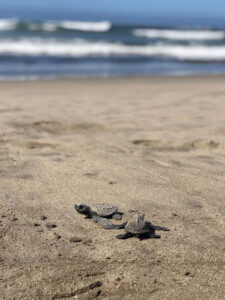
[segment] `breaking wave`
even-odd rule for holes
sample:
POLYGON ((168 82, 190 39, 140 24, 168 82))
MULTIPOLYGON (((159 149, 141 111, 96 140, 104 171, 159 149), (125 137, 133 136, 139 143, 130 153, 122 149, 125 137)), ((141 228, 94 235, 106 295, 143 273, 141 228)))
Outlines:
POLYGON ((173 30, 153 29, 134 29, 132 33, 136 36, 151 38, 159 38, 173 40, 220 40, 225 38, 225 32, 223 31, 219 31, 199 30, 194 30, 190 31, 184 30, 173 30))
POLYGON ((101 32, 105 32, 109 31, 111 27, 111 23, 106 21, 98 22, 84 22, 68 21, 64 21, 58 22, 48 21, 50 22, 38 23, 28 23, 27 25, 28 29, 32 30, 53 31, 62 30, 86 31, 101 32))
POLYGON ((51 21, 39 22, 25 21, 21 21, 14 19, 0 19, 0 31, 5 31, 18 30, 22 28, 25 29, 33 31, 51 31, 66 30, 83 31, 102 32, 106 32, 110 30, 112 25, 111 23, 107 21, 95 22, 91 22, 71 21, 67 20, 63 21, 51 21))
POLYGON ((136 24, 130 25, 113 24, 109 21, 89 21, 47 19, 43 20, 27 19, 19 19, 15 18, 8 19, 0 19, 0 79, 18 78, 23 79, 50 78, 73 76, 94 76, 145 74, 198 74, 212 74, 225 73, 225 28, 221 24, 216 27, 191 27, 187 28, 181 27, 158 27, 150 26, 142 27, 136 24))
POLYGON ((14 40, 6 39, 8 40, 0 39, 0 55, 40 56, 69 57, 100 57, 130 57, 135 56, 150 57, 165 57, 179 60, 194 61, 200 61, 204 62, 211 61, 225 61, 225 46, 209 46, 187 45, 189 46, 181 45, 164 45, 160 44, 139 46, 102 42, 89 42, 85 40, 78 39, 68 40, 48 39, 48 40, 40 38, 23 38, 25 39, 14 40))
POLYGON ((102 32, 106 32, 110 30, 112 25, 111 24, 111 23, 107 21, 97 22, 84 22, 66 21, 62 21, 59 25, 61 28, 69 30, 89 31, 102 32))
POLYGON ((18 22, 16 19, 0 19, 0 31, 8 31, 15 30, 17 28, 18 22))

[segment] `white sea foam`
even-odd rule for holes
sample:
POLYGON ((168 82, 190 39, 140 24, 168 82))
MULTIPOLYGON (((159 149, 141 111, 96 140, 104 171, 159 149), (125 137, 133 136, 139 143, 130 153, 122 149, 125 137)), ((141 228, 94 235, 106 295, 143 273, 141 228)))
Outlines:
MULTIPOLYGON (((47 21, 42 23, 30 22, 25 22, 26 25, 28 29, 34 31, 38 30, 49 31, 55 31, 59 29, 73 30, 82 31, 105 32, 106 32, 110 30, 112 25, 111 23, 107 21, 95 22, 90 22, 72 21, 66 20, 64 21, 47 21)), ((0 31, 3 31, 14 30, 18 27, 19 21, 15 19, 0 19, 0 31)))
POLYGON ((173 30, 153 29, 136 29, 132 31, 135 36, 137 36, 151 38, 159 38, 175 40, 220 40, 225 38, 225 32, 223 31, 218 31, 194 30, 190 31, 182 30, 173 30))
POLYGON ((16 27, 18 23, 19 22, 15 19, 0 19, 0 31, 7 31, 14 30, 16 27))
POLYGON ((112 26, 110 22, 105 21, 99 22, 89 22, 63 21, 59 22, 55 21, 47 21, 49 22, 39 23, 28 23, 27 25, 30 30, 36 30, 51 31, 55 31, 59 29, 72 30, 83 31, 104 32, 106 32, 110 30, 111 26, 112 26))
POLYGON ((0 40, 0 54, 11 55, 21 55, 36 56, 45 55, 49 56, 80 57, 114 57, 118 56, 123 57, 133 56, 154 57, 158 56, 161 57, 167 57, 180 60, 195 61, 225 61, 225 46, 199 46, 195 45, 189 46, 169 45, 155 44, 157 45, 136 46, 99 42, 93 43, 78 39, 71 40, 45 39, 24 38, 19 40, 0 40))
POLYGON ((60 27, 68 30, 72 30, 87 31, 106 32, 110 30, 111 26, 112 26, 110 22, 106 21, 98 22, 87 22, 69 21, 63 21, 59 23, 59 25, 60 27))

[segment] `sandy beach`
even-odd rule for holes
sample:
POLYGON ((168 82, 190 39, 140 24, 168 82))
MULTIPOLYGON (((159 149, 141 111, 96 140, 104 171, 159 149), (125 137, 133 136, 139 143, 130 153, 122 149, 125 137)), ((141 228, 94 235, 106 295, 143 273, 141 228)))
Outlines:
POLYGON ((0 199, 0 299, 6 299, 179 299, 224 299, 225 291, 225 119, 225 76, 209 77, 158 77, 62 80, 0 83, 0 199), (120 240, 115 238, 119 231, 103 229, 91 220, 85 219, 73 209, 76 202, 115 204, 124 214, 124 221, 130 220, 137 212, 145 213, 145 219, 157 225, 169 228, 168 232, 157 231, 162 239, 148 239, 141 242, 135 238, 120 240))

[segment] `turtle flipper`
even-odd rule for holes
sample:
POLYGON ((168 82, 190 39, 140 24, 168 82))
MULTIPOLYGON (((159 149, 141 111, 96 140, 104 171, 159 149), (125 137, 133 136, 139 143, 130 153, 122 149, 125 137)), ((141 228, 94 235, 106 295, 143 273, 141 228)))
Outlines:
POLYGON ((127 232, 123 234, 121 234, 116 236, 117 239, 127 239, 133 237, 133 234, 132 234, 128 232, 127 232))
POLYGON ((103 219, 103 223, 101 220, 102 224, 98 223, 99 224, 103 226, 103 228, 107 230, 115 229, 119 230, 117 229, 123 229, 125 227, 126 223, 118 224, 113 224, 109 221, 107 219, 103 219))
POLYGON ((115 220, 122 220, 122 214, 118 213, 114 213, 116 214, 113 214, 112 218, 115 220))
POLYGON ((166 231, 170 231, 168 228, 155 225, 154 226, 151 222, 147 222, 146 220, 146 224, 151 232, 151 230, 155 230, 153 231, 157 230, 166 231))
POLYGON ((93 215, 92 218, 94 221, 95 222, 101 226, 105 229, 109 230, 112 229, 123 229, 125 227, 126 223, 119 224, 117 225, 118 224, 113 224, 107 219, 101 217, 97 215, 93 215))
POLYGON ((149 238, 161 238, 161 236, 160 235, 156 235, 155 232, 149 232, 148 235, 149 238))
POLYGON ((166 231, 170 231, 171 230, 165 227, 158 226, 152 225, 153 229, 156 230, 166 231))
POLYGON ((117 227, 117 229, 124 229, 127 224, 127 222, 124 222, 124 223, 113 225, 117 227))

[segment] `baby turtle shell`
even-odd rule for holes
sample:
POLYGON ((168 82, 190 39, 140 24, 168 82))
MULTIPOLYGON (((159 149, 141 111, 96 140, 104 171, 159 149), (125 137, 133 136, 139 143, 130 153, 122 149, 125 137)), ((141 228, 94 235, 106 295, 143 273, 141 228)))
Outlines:
POLYGON ((92 212, 94 212, 99 216, 104 217, 108 217, 113 216, 113 215, 118 213, 118 208, 112 205, 104 204, 98 204, 91 206, 91 208, 92 212))
POLYGON ((135 215, 131 221, 127 223, 124 229, 125 230, 125 234, 115 236, 119 239, 126 239, 132 237, 136 237, 140 239, 140 240, 148 238, 160 238, 160 236, 155 234, 155 228, 150 222, 146 222, 144 219, 144 215, 138 214, 136 215, 135 215))

